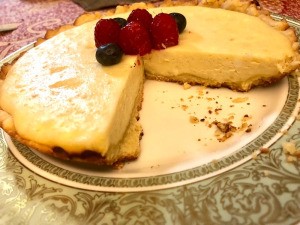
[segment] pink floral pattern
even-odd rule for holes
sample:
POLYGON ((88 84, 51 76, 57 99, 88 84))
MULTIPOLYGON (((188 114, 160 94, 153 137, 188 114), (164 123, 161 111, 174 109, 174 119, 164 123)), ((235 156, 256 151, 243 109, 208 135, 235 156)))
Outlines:
POLYGON ((262 7, 272 12, 282 14, 288 16, 293 17, 300 20, 300 1, 298 0, 258 0, 258 1, 262 7))
POLYGON ((77 17, 85 11, 70 0, 33 0, 27 1, 17 0, 1 1, 1 14, 6 16, 0 16, 0 24, 16 23, 20 25, 15 31, 5 32, 0 33, 0 60, 9 54, 26 45, 33 42, 38 38, 44 36, 46 30, 54 29, 64 24, 72 23, 75 19, 77 17))

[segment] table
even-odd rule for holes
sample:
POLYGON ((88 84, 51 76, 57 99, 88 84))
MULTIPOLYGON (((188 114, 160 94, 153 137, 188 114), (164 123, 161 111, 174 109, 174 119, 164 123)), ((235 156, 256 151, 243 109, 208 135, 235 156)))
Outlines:
MULTIPOLYGON (((213 177, 177 188, 169 188, 162 190, 126 193, 116 192, 89 191, 54 182, 23 166, 9 151, 6 144, 3 140, 3 132, 0 133, 0 224, 161 224, 294 224, 300 221, 300 161, 287 163, 281 145, 285 141, 293 141, 300 144, 300 120, 295 120, 288 132, 283 135, 276 144, 272 145, 272 151, 261 154, 239 166, 224 173, 220 176, 213 177)), ((34 0, 28 1, 20 0, 0 1, 0 24, 9 23, 19 23, 19 28, 13 31, 0 34, 0 59, 4 58, 13 52, 43 36, 46 30, 56 28, 63 24, 71 23, 76 17, 85 11, 70 0, 34 0)), ((259 0, 261 6, 274 12, 300 19, 299 0, 259 0)))

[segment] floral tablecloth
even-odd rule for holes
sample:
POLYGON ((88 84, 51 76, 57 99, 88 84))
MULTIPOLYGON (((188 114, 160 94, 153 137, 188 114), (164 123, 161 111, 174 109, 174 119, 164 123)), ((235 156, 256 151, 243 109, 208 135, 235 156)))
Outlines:
POLYGON ((21 47, 35 41, 39 37, 43 37, 46 30, 59 27, 60 25, 72 23, 76 17, 84 12, 83 9, 71 1, 67 0, 45 0, 41 1, 37 0, 30 1, 14 0, 8 1, 1 1, 0 12, 0 25, 5 24, 16 23, 20 25, 16 30, 9 32, 4 32, 0 33, 0 60, 9 54, 15 51, 21 47))

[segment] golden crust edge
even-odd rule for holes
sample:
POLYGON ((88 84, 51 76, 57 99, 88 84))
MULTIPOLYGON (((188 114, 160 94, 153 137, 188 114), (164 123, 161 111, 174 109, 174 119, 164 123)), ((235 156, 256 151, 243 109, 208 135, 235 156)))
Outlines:
POLYGON ((218 88, 225 87, 230 89, 233 91, 242 92, 246 92, 257 86, 265 87, 276 82, 280 80, 287 75, 283 74, 279 74, 281 75, 265 78, 257 79, 252 81, 251 85, 245 85, 247 84, 242 82, 240 83, 232 83, 228 82, 220 83, 205 79, 189 75, 180 75, 172 77, 172 76, 165 77, 148 73, 146 73, 146 77, 147 79, 163 81, 170 82, 174 82, 182 85, 185 83, 192 85, 198 84, 202 85, 206 87, 214 88, 218 88))

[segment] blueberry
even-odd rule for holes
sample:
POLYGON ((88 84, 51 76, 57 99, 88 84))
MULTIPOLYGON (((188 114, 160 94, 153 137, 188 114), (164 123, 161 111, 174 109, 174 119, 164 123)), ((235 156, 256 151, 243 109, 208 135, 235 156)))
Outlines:
POLYGON ((99 63, 105 66, 108 66, 116 64, 120 62, 122 57, 123 53, 122 49, 116 44, 114 43, 110 43, 108 44, 102 45, 97 49, 96 54, 96 58, 99 63))
POLYGON ((127 20, 123 18, 117 17, 118 18, 113 18, 120 26, 120 28, 122 28, 127 25, 127 20))
POLYGON ((182 14, 174 12, 175 13, 170 13, 170 14, 175 20, 176 21, 179 33, 182 33, 186 26, 186 22, 187 24, 185 16, 182 15, 182 14))

